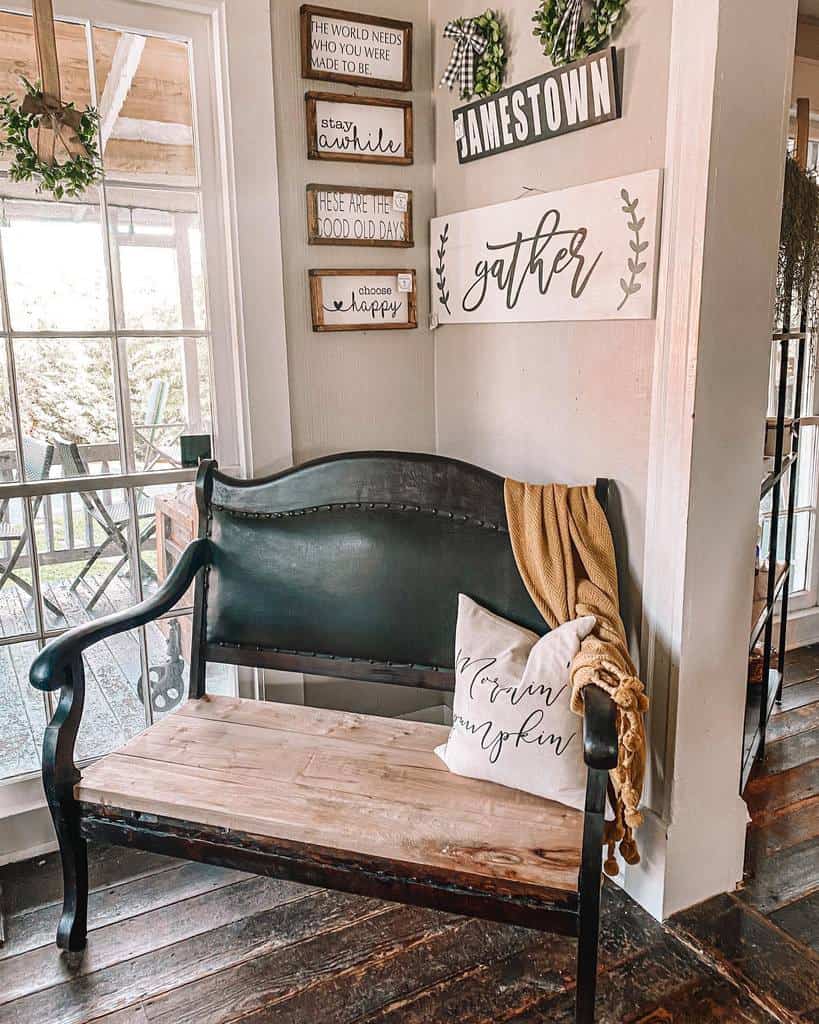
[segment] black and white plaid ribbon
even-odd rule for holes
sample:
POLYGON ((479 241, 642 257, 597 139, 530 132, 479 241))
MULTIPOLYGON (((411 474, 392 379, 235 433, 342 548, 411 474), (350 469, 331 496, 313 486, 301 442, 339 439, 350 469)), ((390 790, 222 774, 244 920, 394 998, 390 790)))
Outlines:
POLYGON ((565 39, 563 49, 563 56, 566 61, 570 61, 575 53, 577 42, 577 36, 582 8, 582 0, 569 0, 555 36, 552 54, 553 61, 558 52, 559 42, 565 30, 565 39))
POLYGON ((476 58, 483 54, 489 43, 478 26, 476 19, 468 18, 448 22, 443 31, 444 37, 456 40, 451 56, 440 83, 451 89, 457 81, 461 91, 466 97, 471 96, 474 91, 476 58))

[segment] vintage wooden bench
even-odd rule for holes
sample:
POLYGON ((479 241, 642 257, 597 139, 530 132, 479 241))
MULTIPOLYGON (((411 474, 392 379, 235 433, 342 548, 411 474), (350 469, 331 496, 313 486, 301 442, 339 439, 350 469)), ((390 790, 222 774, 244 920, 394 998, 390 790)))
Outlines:
MULTIPOLYGON (((243 481, 222 475, 214 462, 201 463, 196 485, 200 531, 155 595, 132 609, 76 627, 46 645, 31 668, 31 683, 40 690, 61 690, 58 706, 44 739, 43 777, 63 859, 64 903, 56 944, 76 952, 86 947, 87 840, 128 845, 179 857, 578 937, 577 1021, 593 1021, 601 876, 603 818, 607 773, 617 759, 616 708, 602 689, 587 690, 583 746, 588 775, 585 813, 516 791, 450 774, 432 752, 447 734, 443 726, 205 695, 207 662, 281 669, 451 691, 457 595, 462 591, 501 615, 543 633, 547 628, 519 579, 508 535, 501 477, 462 462, 421 454, 353 453, 322 459, 269 478, 243 481), (189 702, 80 774, 73 752, 84 700, 83 651, 96 641, 154 620, 174 606, 195 580, 189 702)), ((598 497, 605 502, 607 483, 598 480, 598 497)))

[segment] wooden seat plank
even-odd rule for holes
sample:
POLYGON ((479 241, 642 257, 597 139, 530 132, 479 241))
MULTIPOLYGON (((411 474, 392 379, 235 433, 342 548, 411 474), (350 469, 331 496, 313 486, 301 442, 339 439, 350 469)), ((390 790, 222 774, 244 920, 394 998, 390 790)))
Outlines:
POLYGON ((188 705, 87 769, 75 792, 82 803, 144 813, 310 845, 366 859, 422 866, 436 872, 454 872, 479 888, 503 881, 505 889, 530 890, 534 886, 562 893, 577 891, 583 814, 570 808, 499 786, 452 775, 432 752, 448 731, 438 726, 251 701, 211 697, 188 705))

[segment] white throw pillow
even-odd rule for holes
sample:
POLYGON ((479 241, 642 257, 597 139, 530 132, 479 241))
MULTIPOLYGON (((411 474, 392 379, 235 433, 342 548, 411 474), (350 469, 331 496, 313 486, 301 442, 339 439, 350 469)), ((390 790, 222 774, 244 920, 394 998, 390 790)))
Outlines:
POLYGON ((454 774, 498 783, 582 809, 585 801, 586 772, 583 760, 582 719, 570 710, 570 667, 583 639, 595 626, 594 615, 567 622, 542 637, 494 614, 461 593, 459 600, 456 634, 455 687, 452 728, 448 740, 434 751, 454 774))

